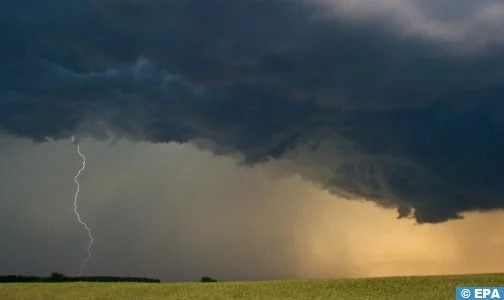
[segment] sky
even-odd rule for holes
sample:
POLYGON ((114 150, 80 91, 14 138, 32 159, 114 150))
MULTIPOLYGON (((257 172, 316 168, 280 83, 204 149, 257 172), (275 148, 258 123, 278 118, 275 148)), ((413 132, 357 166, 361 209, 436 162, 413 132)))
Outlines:
MULTIPOLYGON (((200 150, 188 144, 151 144, 126 141, 102 142, 89 138, 81 141, 81 149, 87 158, 87 168, 81 177, 80 213, 92 229, 95 241, 92 256, 84 270, 84 275, 97 274, 152 277, 172 281, 194 281, 205 275, 224 280, 245 280, 299 278, 322 278, 498 272, 503 270, 504 240, 501 229, 504 225, 504 214, 500 212, 466 214, 464 219, 437 224, 418 224, 412 219, 398 219, 395 210, 380 208, 371 201, 343 199, 271 163, 253 167, 239 165, 235 159, 200 150)), ((75 276, 86 253, 87 234, 77 222, 73 213, 74 173, 80 168, 80 161, 70 140, 33 144, 30 140, 3 136, 0 149, 2 201, 0 205, 0 273, 45 275, 55 271, 75 276)))
POLYGON ((158 277, 164 280, 193 280, 206 275, 226 279, 315 278, 420 274, 502 272, 503 233, 504 105, 500 99, 504 96, 504 4, 494 0, 386 0, 378 2, 369 0, 190 0, 186 1, 136 0, 90 0, 46 1, 22 0, 0 4, 0 31, 4 37, 0 49, 0 234, 0 273, 46 274, 54 270, 74 274, 85 252, 86 236, 72 214, 73 178, 81 163, 69 138, 75 134, 89 161, 81 180, 81 211, 97 238, 92 258, 86 268, 87 274, 114 274, 158 277))

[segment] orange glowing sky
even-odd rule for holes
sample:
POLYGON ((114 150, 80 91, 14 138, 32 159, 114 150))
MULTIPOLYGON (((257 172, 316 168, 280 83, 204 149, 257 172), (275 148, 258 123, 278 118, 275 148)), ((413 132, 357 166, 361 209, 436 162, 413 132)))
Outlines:
POLYGON ((293 192, 310 201, 305 208, 312 217, 313 221, 306 225, 305 231, 299 233, 304 245, 303 253, 307 260, 301 260, 300 271, 303 277, 336 277, 343 269, 348 276, 378 276, 501 272, 504 268, 504 212, 466 213, 463 220, 457 220, 439 224, 417 224, 411 219, 396 219, 396 211, 381 208, 370 202, 339 199, 325 191, 313 187, 297 178, 291 178, 292 186, 300 190, 293 192))

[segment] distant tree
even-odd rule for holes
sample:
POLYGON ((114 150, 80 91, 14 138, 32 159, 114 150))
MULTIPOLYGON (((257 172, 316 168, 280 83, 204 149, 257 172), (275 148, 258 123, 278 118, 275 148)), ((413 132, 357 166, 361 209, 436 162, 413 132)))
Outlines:
POLYGON ((201 278, 200 281, 201 282, 216 282, 218 281, 210 277, 205 276, 201 278))
POLYGON ((55 272, 51 273, 51 274, 49 278, 50 281, 55 281, 60 282, 58 281, 63 281, 67 278, 66 277, 64 274, 56 272, 55 272))

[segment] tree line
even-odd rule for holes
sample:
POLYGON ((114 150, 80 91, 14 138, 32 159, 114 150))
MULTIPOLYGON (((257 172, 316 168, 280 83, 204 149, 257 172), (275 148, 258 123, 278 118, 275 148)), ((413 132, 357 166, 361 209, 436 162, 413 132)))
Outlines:
POLYGON ((138 277, 126 277, 104 276, 87 276, 71 277, 60 273, 54 272, 48 277, 29 276, 17 275, 0 275, 0 283, 4 283, 23 282, 27 283, 32 282, 36 283, 37 282, 139 282, 154 283, 158 283, 161 281, 157 279, 138 277))

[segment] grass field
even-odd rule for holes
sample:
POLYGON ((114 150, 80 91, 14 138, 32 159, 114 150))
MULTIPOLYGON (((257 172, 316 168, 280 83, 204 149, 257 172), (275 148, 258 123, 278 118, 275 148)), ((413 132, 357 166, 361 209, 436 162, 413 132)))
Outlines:
POLYGON ((454 299, 454 290, 456 286, 464 285, 489 286, 504 286, 504 274, 487 274, 483 275, 406 277, 397 277, 358 279, 317 280, 301 281, 292 280, 284 281, 231 282, 211 283, 163 283, 159 284, 137 283, 16 283, 0 284, 0 299, 41 299, 46 300, 70 299, 74 300, 87 299, 187 299, 454 299))

